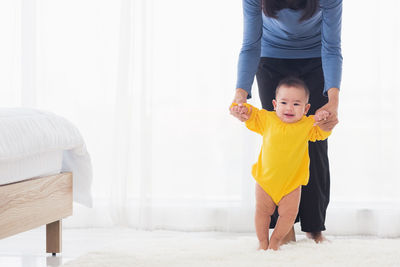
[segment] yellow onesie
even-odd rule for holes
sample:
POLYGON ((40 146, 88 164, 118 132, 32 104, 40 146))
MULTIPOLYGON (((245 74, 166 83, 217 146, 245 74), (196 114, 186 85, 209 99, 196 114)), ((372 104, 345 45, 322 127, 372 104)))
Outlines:
POLYGON ((247 128, 263 136, 263 142, 257 163, 252 166, 252 174, 257 182, 273 200, 277 205, 284 195, 285 196, 301 185, 307 185, 309 178, 309 162, 308 141, 324 140, 332 133, 324 131, 319 127, 314 125, 314 116, 305 116, 297 122, 293 123, 288 123, 282 122, 275 112, 269 111, 262 109, 260 110, 253 106, 245 104, 248 108, 251 107, 252 111, 250 117, 246 122, 247 128))

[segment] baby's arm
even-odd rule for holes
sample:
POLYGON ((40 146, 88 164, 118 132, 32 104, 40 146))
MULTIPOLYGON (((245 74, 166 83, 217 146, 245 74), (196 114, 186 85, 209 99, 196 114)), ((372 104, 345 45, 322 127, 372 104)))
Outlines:
POLYGON ((316 142, 314 141, 321 140, 325 140, 331 133, 331 131, 327 128, 325 127, 327 126, 318 122, 325 121, 330 114, 328 111, 322 110, 318 110, 314 116, 314 125, 311 130, 309 136, 309 141, 316 142))
POLYGON ((267 111, 262 109, 260 110, 257 108, 247 103, 241 104, 232 103, 232 109, 236 109, 242 116, 238 119, 245 123, 246 127, 249 129, 262 135, 263 134, 267 119, 267 111))

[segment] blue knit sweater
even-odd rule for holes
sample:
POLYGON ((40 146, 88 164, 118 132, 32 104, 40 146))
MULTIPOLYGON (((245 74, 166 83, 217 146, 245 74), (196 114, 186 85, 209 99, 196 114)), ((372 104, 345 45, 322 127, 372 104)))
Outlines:
POLYGON ((342 70, 341 35, 342 0, 321 0, 317 11, 310 19, 300 22, 299 20, 302 15, 303 10, 294 10, 286 8, 277 12, 277 18, 271 18, 264 15, 262 11, 261 0, 243 0, 244 27, 243 42, 239 57, 238 68, 238 76, 236 88, 241 88, 247 91, 249 95, 248 98, 251 98, 251 89, 257 69, 260 57, 284 58, 288 59, 321 57, 325 82, 325 86, 323 90, 324 96, 329 88, 340 88, 342 70))

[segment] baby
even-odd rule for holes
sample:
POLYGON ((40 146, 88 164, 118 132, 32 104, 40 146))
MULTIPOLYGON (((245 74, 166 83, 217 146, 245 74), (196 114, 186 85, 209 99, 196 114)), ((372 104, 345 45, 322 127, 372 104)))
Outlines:
POLYGON ((329 116, 329 112, 321 110, 314 115, 306 116, 310 106, 308 102, 309 92, 306 86, 301 80, 291 77, 280 82, 276 90, 275 97, 273 101, 274 111, 261 110, 246 103, 241 105, 234 103, 232 110, 242 114, 241 121, 245 121, 247 128, 263 136, 263 142, 257 163, 253 165, 252 174, 256 181, 256 201, 255 224, 256 232, 259 242, 259 249, 270 249, 277 250, 282 243, 283 239, 294 224, 298 211, 302 185, 307 185, 309 177, 309 166, 308 141, 324 140, 332 133, 325 130, 315 124, 315 119, 324 120, 329 116), (277 205, 279 217, 274 231, 269 240, 269 223, 277 205))

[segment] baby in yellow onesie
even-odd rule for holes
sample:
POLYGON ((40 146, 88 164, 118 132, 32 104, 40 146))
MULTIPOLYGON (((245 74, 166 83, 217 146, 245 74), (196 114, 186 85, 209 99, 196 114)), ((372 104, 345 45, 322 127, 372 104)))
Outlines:
POLYGON ((256 231, 260 244, 259 249, 272 249, 277 250, 281 244, 282 240, 290 230, 296 218, 299 205, 302 185, 307 185, 309 177, 309 166, 308 141, 324 140, 331 134, 315 125, 315 118, 324 119, 330 114, 322 109, 313 116, 306 116, 310 106, 308 102, 309 95, 308 88, 300 81, 296 84, 296 79, 290 84, 281 83, 276 90, 276 95, 273 101, 274 111, 261 110, 246 103, 241 105, 233 104, 233 109, 242 114, 242 119, 250 130, 260 134, 264 139, 257 163, 253 164, 252 174, 256 181, 256 210, 255 221, 256 231), (271 216, 278 205, 279 218, 270 240, 268 230, 271 216))

